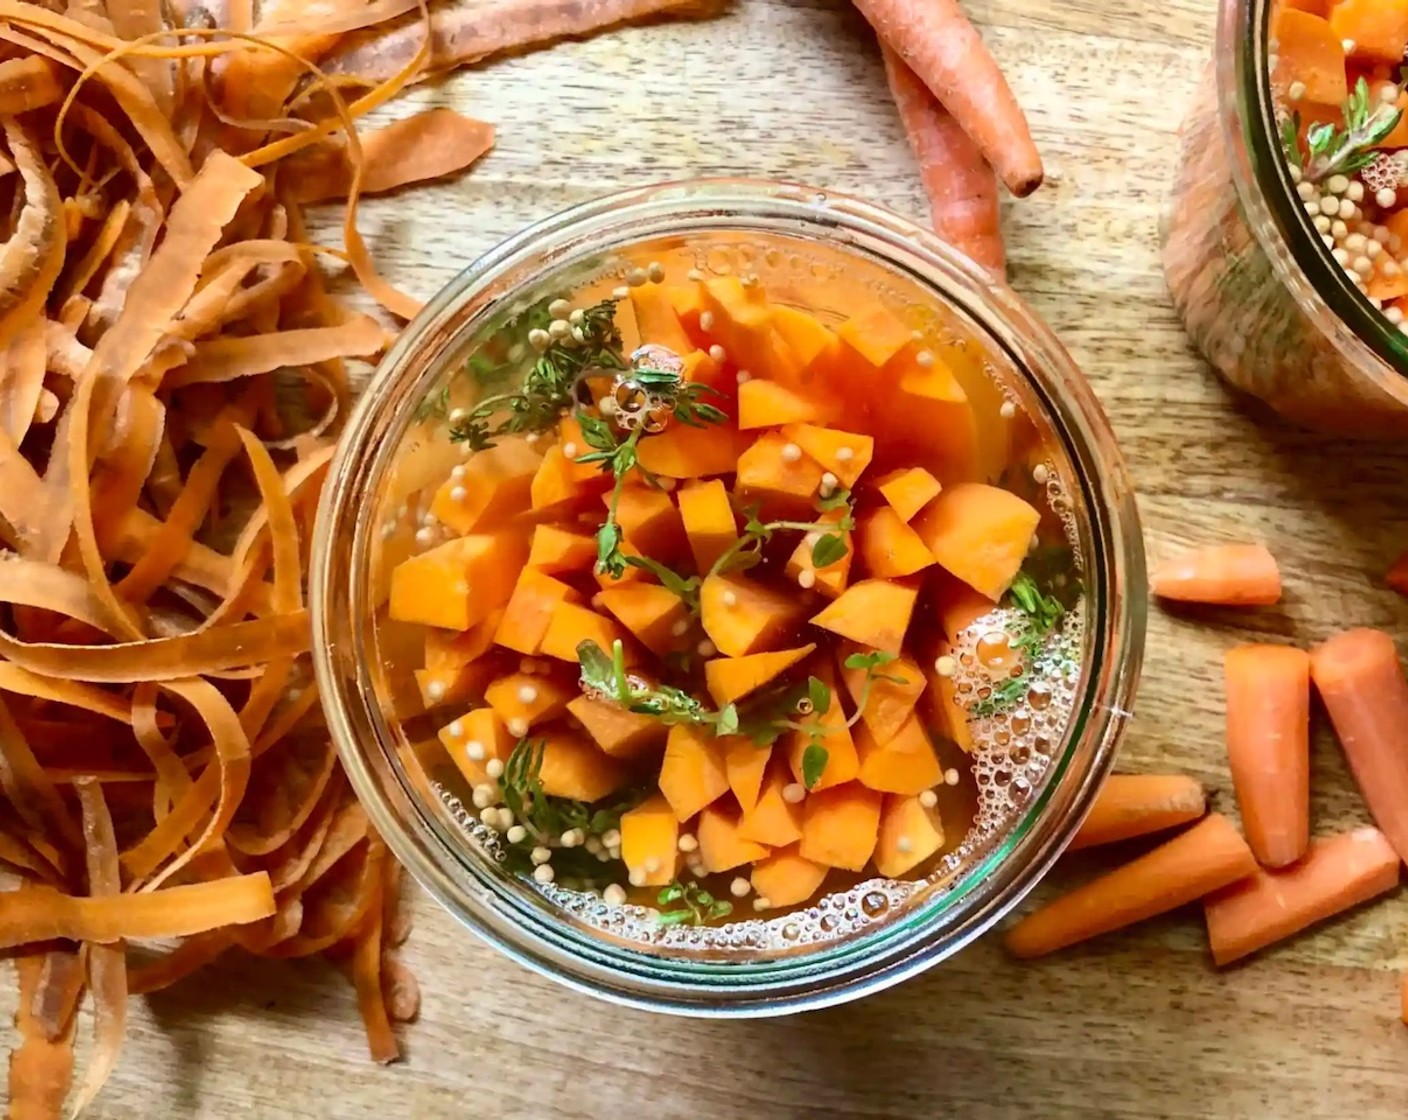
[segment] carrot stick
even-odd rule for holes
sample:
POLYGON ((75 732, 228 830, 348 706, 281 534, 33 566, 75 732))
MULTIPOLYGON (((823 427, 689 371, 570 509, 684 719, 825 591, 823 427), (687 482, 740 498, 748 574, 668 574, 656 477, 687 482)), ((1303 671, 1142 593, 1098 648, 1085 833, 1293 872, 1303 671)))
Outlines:
POLYGON ((881 49, 890 90, 921 173, 922 180, 931 205, 931 226, 940 237, 998 276, 1005 276, 1005 253, 1000 230, 996 174, 967 133, 894 51, 882 43, 881 49))
POLYGON ((1254 873, 1257 866, 1250 849, 1230 821, 1220 814, 1212 814, 1189 830, 1143 856, 1083 886, 1028 915, 1008 931, 1004 943, 1009 952, 1022 959, 1040 956, 1185 905, 1254 873))
POLYGON ((1259 862, 1265 867, 1282 867, 1302 857, 1309 842, 1309 689, 1310 657, 1303 651, 1285 646, 1247 645, 1230 650, 1225 657, 1226 716, 1228 757, 1247 840, 1259 862))
POLYGON ((1155 567, 1150 576, 1150 588, 1156 596, 1177 601, 1229 605, 1270 605, 1279 601, 1281 594, 1281 579, 1275 559, 1264 546, 1257 544, 1229 544, 1204 546, 1155 567))
POLYGON ((1040 186, 1045 173, 1025 117, 992 55, 956 0, 856 0, 856 5, 883 41, 903 59, 965 130, 1014 195, 1024 197, 1040 186))
POLYGON ((267 872, 263 872, 172 887, 153 892, 96 897, 76 897, 41 887, 3 894, 4 905, 0 907, 0 950, 58 938, 106 943, 127 939, 181 937, 224 926, 245 924, 271 916, 276 910, 267 872))
POLYGON ((1362 795, 1377 826, 1382 829, 1401 857, 1408 857, 1408 756, 1403 737, 1408 725, 1408 689, 1392 638, 1380 631, 1362 628, 1340 633, 1311 652, 1311 675, 1326 707, 1362 795))
POLYGON ((1285 869, 1265 870, 1206 899, 1205 914, 1214 961, 1224 966, 1394 888, 1399 880, 1399 857, 1388 840, 1378 829, 1365 827, 1331 838, 1314 840, 1303 860, 1285 869))
POLYGON ((1067 850, 1072 851, 1113 843, 1171 828, 1200 818, 1206 812, 1206 801, 1203 789, 1195 779, 1181 775, 1113 775, 1106 780, 1094 804, 1067 850))

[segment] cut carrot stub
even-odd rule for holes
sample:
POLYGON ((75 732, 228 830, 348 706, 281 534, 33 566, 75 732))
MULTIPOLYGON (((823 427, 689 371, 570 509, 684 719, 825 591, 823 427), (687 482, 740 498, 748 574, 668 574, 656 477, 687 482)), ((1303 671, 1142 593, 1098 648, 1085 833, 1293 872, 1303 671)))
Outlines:
POLYGON ((884 367, 889 361, 913 342, 913 330, 887 308, 879 304, 874 304, 856 313, 837 327, 835 333, 843 342, 877 369, 884 367))
POLYGON ((460 477, 451 476, 438 490, 431 505, 431 513, 442 523, 461 535, 500 525, 506 519, 529 508, 531 487, 542 458, 524 439, 507 439, 470 457, 460 466, 460 477))
POLYGON ((710 695, 720 707, 741 699, 772 681, 813 652, 817 646, 812 644, 787 650, 754 654, 736 658, 714 658, 705 663, 706 682, 710 695))
POLYGON ((822 418, 822 410, 819 402, 813 398, 805 396, 779 383, 753 377, 738 388, 738 427, 742 430, 776 427, 792 423, 816 421, 822 418))
POLYGON ((720 873, 765 858, 770 852, 766 846, 739 836, 739 818, 712 805, 701 812, 696 831, 700 856, 709 873, 720 873))
POLYGON ((781 434, 787 442, 795 443, 807 457, 826 471, 833 473, 843 487, 854 487, 874 456, 874 440, 871 436, 808 424, 790 424, 782 429, 781 434))
POLYGON ((1171 600, 1220 605, 1272 605, 1280 600, 1282 590, 1279 569, 1273 555, 1261 544, 1227 544, 1205 546, 1156 566, 1150 574, 1150 588, 1154 595, 1171 600))
POLYGON ((527 544, 521 532, 506 531, 492 534, 475 534, 455 539, 399 563, 392 572, 388 611, 394 621, 411 622, 464 632, 507 602, 527 555, 527 544))
POLYGON ((681 644, 683 635, 689 627, 689 611, 683 600, 664 587, 640 583, 624 588, 610 588, 599 593, 599 602, 615 617, 649 650, 662 657, 681 644))
POLYGON ((561 728, 554 728, 543 737, 539 779, 543 792, 549 795, 587 802, 599 800, 623 786, 629 778, 629 772, 620 764, 583 737, 561 728))
POLYGON ((1274 14, 1270 36, 1278 41, 1276 76, 1278 86, 1299 82, 1303 85, 1302 101, 1338 106, 1348 97, 1344 47, 1340 36, 1325 18, 1284 6, 1274 14))
POLYGON ((1137 775, 1113 775, 1106 779, 1089 813, 1067 849, 1071 851, 1113 843, 1161 831, 1197 820, 1206 813, 1206 797, 1202 786, 1193 778, 1182 775, 1141 774, 1137 775))
POLYGON ((848 783, 808 795, 804 804, 802 834, 798 850, 803 857, 826 866, 855 871, 861 871, 870 859, 877 843, 882 799, 879 794, 857 783, 848 783))
POLYGON ((726 793, 729 787, 725 760, 725 744, 707 731, 681 724, 670 727, 659 777, 659 787, 678 819, 685 821, 726 793))
POLYGON ((1032 505, 1008 491, 981 483, 962 483, 947 488, 913 520, 912 525, 940 566, 996 603, 1007 591, 1028 553, 1041 516, 1032 505))
POLYGON ((688 542, 697 570, 701 573, 708 573, 716 561, 738 541, 737 522, 729 500, 728 490, 721 480, 687 485, 678 492, 677 500, 688 542))
POLYGON ((585 607, 569 603, 561 603, 555 610, 541 641, 539 652, 546 656, 574 663, 579 661, 577 650, 583 641, 593 641, 603 650, 609 651, 617 640, 624 641, 627 663, 633 663, 632 651, 634 646, 626 640, 627 634, 617 623, 585 607))
POLYGON ((885 798, 882 809, 878 839, 873 859, 876 869, 881 875, 891 878, 899 878, 942 849, 945 838, 941 820, 936 809, 924 807, 917 796, 890 796, 885 798))
POLYGON ((797 842, 802 836, 803 809, 799 802, 788 799, 786 791, 792 783, 790 774, 781 765, 773 765, 767 771, 755 805, 743 815, 739 828, 739 836, 775 848, 784 847, 797 842))
POLYGON ((668 729, 661 721, 650 716, 627 711, 617 705, 580 694, 567 704, 567 711, 580 722, 583 728, 603 752, 617 758, 632 759, 651 752, 663 746, 668 729))
POLYGON ((918 534, 900 516, 894 509, 887 506, 877 509, 859 519, 857 529, 858 549, 861 562, 866 573, 877 578, 897 578, 914 574, 935 563, 934 557, 918 534))
POLYGON ((1309 842, 1309 724, 1310 656, 1304 651, 1284 646, 1250 645, 1232 649, 1225 656, 1227 746, 1229 762, 1246 838, 1259 862, 1266 867, 1282 867, 1302 857, 1309 842))
POLYGON ((859 759, 858 779, 862 785, 878 792, 901 794, 919 794, 942 783, 944 776, 943 768, 921 720, 913 715, 895 735, 884 741, 877 740, 863 724, 855 729, 856 747, 859 759))
POLYGON ((1408 858, 1408 752, 1403 749, 1404 728, 1408 728, 1408 688, 1392 637, 1379 630, 1355 629, 1336 635, 1311 652, 1311 675, 1328 712, 1354 777, 1375 822, 1402 857, 1408 858))
POLYGON ((1040 956, 1186 905, 1257 872, 1257 865, 1251 850, 1231 822, 1221 814, 1212 814, 1185 832, 1143 856, 1036 910, 1008 931, 1004 943, 1009 952, 1021 959, 1040 956))
POLYGON ((439 730, 438 737, 452 760, 472 787, 490 781, 486 765, 492 758, 506 763, 517 741, 494 710, 488 706, 468 711, 439 730))
POLYGON ((854 583, 833 602, 811 619, 812 624, 874 649, 898 654, 907 631, 917 596, 916 588, 885 580, 872 579, 854 583))
POLYGON ((821 887, 829 870, 826 866, 800 856, 798 848, 790 847, 755 863, 751 873, 751 882, 758 900, 766 902, 768 908, 781 908, 797 905, 811 898, 821 887))
POLYGON ((1312 841, 1304 858, 1288 868, 1264 870, 1209 897, 1205 902, 1205 916, 1214 960, 1219 966, 1228 964, 1395 888, 1399 880, 1400 858, 1386 837, 1376 829, 1365 827, 1334 837, 1312 841))
MULTIPOLYGON (((626 486, 616 499, 616 519, 624 536, 644 554, 668 564, 684 554, 686 549, 685 528, 669 491, 645 486, 626 486)), ((603 495, 603 504, 610 506, 610 495, 603 495)))
MULTIPOLYGON (((881 667, 872 680, 865 669, 844 667, 844 658, 840 672, 847 691, 860 713, 860 720, 880 742, 892 738, 909 719, 926 685, 925 675, 917 664, 907 657, 901 656, 881 667)), ((866 652, 852 647, 843 647, 843 656, 866 652)))
POLYGON ((498 644, 526 655, 537 654, 554 612, 562 603, 579 603, 582 596, 571 587, 529 565, 520 572, 512 594, 499 621, 493 637, 498 644))
POLYGON ((771 431, 763 433, 737 460, 737 492, 749 502, 757 504, 764 519, 810 519, 822 480, 823 467, 814 460, 801 454, 785 435, 771 431))
POLYGON ((577 691, 545 676, 518 672, 500 678, 489 685, 485 692, 485 700, 515 737, 521 737, 538 724, 557 718, 566 711, 568 702, 577 691))
POLYGON ((678 858, 679 822, 666 799, 658 794, 622 814, 620 826, 621 840, 621 856, 634 882, 639 881, 640 886, 665 886, 676 877, 678 858))
POLYGON ((744 657, 774 644, 795 628, 805 616, 806 603, 741 576, 710 575, 704 580, 700 590, 701 622, 706 633, 720 652, 728 657, 744 657))
POLYGON ((685 355, 695 348, 670 301, 670 293, 659 284, 645 284, 630 289, 630 298, 641 340, 666 348, 678 355, 685 355))
POLYGON ((588 570, 594 564, 597 554, 597 543, 594 537, 583 533, 575 533, 555 525, 541 524, 534 529, 527 561, 527 565, 550 575, 557 575, 588 570))
POLYGON ((725 768, 728 785, 744 814, 751 813, 758 801, 771 757, 771 748, 760 746, 747 736, 730 736, 725 739, 725 768))
POLYGON ((925 469, 918 467, 897 469, 877 480, 876 487, 884 499, 903 521, 908 523, 930 502, 941 492, 942 487, 938 480, 925 469))
POLYGON ((1343 50, 1346 43, 1354 44, 1349 54, 1357 61, 1388 63, 1395 66, 1402 64, 1408 40, 1408 0, 1337 0, 1329 12, 1329 23, 1333 33, 1341 41, 1343 50))

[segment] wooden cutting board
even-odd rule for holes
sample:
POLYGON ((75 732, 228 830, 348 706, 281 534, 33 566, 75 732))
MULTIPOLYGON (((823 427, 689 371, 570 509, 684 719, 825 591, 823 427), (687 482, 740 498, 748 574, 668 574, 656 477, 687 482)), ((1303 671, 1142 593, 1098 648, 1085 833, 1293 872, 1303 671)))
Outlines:
MULTIPOLYGON (((646 1016, 566 992, 505 960, 423 902, 406 956, 425 990, 423 1019, 407 1032, 409 1061, 387 1070, 369 1065, 350 989, 330 968, 232 960, 148 1004, 137 1000, 127 1051, 92 1115, 117 1120, 139 1117, 542 1120, 706 1120, 906 1118, 1402 1118, 1408 1110, 1408 1030, 1397 1021, 1399 975, 1408 965, 1408 906, 1397 897, 1223 975, 1211 970, 1197 914, 1182 914, 1035 965, 1012 964, 989 942, 899 989, 852 1006, 781 1021, 714 1023, 646 1016)), ((1282 559, 1289 591, 1282 608, 1208 624, 1152 612, 1143 688, 1120 764, 1127 770, 1172 769, 1197 775, 1235 813, 1221 743, 1221 651, 1259 632, 1308 643, 1351 621, 1408 633, 1408 604, 1376 586, 1377 575, 1408 539, 1408 452, 1331 443, 1285 428, 1232 397, 1190 350, 1166 296, 1157 247, 1181 118, 1210 50, 1216 0, 1129 4, 1112 0, 968 0, 1032 122, 1049 174, 1035 197, 1003 208, 1013 284, 1060 335, 1098 390, 1131 464, 1152 555, 1209 535, 1262 536, 1282 559)), ((744 174, 806 181, 923 216, 924 200, 866 27, 843 0, 746 0, 718 22, 633 29, 492 66, 414 93, 421 105, 450 104, 500 125, 499 148, 465 180, 367 206, 362 227, 394 280, 427 297, 477 254, 536 218, 610 189, 684 176, 744 174)), ((1314 745, 1314 827, 1328 833, 1367 819, 1336 747, 1322 732, 1314 745)), ((1090 863, 1060 871, 1048 888, 1089 873, 1090 863)))

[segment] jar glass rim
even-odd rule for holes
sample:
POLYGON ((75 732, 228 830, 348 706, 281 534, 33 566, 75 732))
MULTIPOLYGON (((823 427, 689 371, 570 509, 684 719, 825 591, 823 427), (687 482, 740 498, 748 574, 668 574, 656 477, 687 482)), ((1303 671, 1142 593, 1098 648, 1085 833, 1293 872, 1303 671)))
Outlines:
POLYGON ((1321 239, 1297 193, 1281 148, 1280 126, 1269 66, 1272 15, 1275 0, 1221 0, 1215 55, 1219 105, 1239 200, 1254 220, 1248 223, 1281 279, 1310 311, 1339 320, 1349 332, 1332 332, 1331 337, 1347 358, 1361 367, 1377 366, 1383 374, 1408 376, 1408 337, 1387 320, 1352 282, 1321 239), (1267 235, 1273 227, 1280 244, 1269 242, 1267 235))
POLYGON ((391 349, 349 420, 324 489, 314 536, 310 591, 315 668, 331 731, 347 772, 373 823, 416 879, 454 915, 517 960, 572 987, 632 1005, 703 1015, 761 1015, 821 1006, 891 985, 957 950, 994 924, 1034 886, 1069 840, 1110 768, 1139 675, 1144 641, 1146 586, 1139 521, 1124 466, 1095 396, 1055 337, 1013 293, 927 232, 886 210, 852 199, 797 185, 735 179, 700 180, 625 191, 573 207, 526 229, 476 260, 432 300, 391 349), (807 231, 839 249, 864 253, 913 279, 977 325, 987 343, 1004 352, 1050 420, 1076 475, 1077 508, 1092 543, 1085 556, 1091 656, 1061 752, 1019 821, 959 882, 862 933, 801 953, 756 960, 714 960, 650 954, 581 930, 540 906, 465 889, 464 875, 472 871, 399 773, 369 693, 351 606, 363 600, 369 527, 356 523, 417 403, 440 369, 425 353, 444 351, 516 284, 591 248, 597 252, 684 231, 748 231, 807 231), (1080 747, 1086 751, 1078 782, 1066 781, 1080 747), (960 918, 937 929, 940 916, 960 918))

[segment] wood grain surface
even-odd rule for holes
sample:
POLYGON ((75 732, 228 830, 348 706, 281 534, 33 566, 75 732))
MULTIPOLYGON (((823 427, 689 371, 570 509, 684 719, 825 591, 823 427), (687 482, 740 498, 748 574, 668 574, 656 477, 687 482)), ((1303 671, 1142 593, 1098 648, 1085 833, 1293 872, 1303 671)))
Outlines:
MULTIPOLYGON (((1395 897, 1220 975, 1210 967, 1198 914, 1186 912, 1035 965, 1010 963, 991 941, 881 997, 788 1020, 729 1023, 650 1017, 563 991, 500 957, 422 900, 406 956, 424 988, 423 1019, 406 1032, 409 1061, 385 1070, 369 1064, 349 987, 327 967, 232 960, 159 997, 139 1002, 122 1064, 92 1113, 101 1118, 480 1118, 484 1120, 830 1118, 1402 1118, 1408 1110, 1408 1031, 1398 1021, 1398 979, 1408 964, 1408 906, 1395 897)), ((1028 113, 1048 167, 1047 185, 1029 201, 1003 204, 1013 284, 1057 331, 1097 388, 1131 464, 1152 557, 1201 538, 1262 536, 1282 559, 1289 592, 1282 607, 1249 615, 1151 615, 1146 674, 1120 764, 1126 770, 1174 769, 1199 776, 1235 814, 1222 747, 1220 664, 1222 650, 1256 632, 1310 643, 1351 622, 1408 632, 1408 605, 1380 587, 1376 576, 1408 538, 1408 451, 1331 443, 1288 429, 1231 396, 1190 350, 1167 300, 1157 252, 1180 119, 1211 47, 1215 0, 967 0, 1028 113)), ((448 103, 500 125, 499 148, 466 179, 367 207, 363 228, 394 279, 424 297, 499 239, 563 206, 615 188, 695 175, 744 174, 808 181, 922 216, 925 203, 867 29, 845 0, 745 0, 719 21, 632 29, 483 68, 415 93, 416 104, 448 103)), ((1314 745, 1314 828, 1327 833, 1367 819, 1336 746, 1322 728, 1314 745)), ((1046 890, 1088 875, 1105 855, 1060 868, 1046 890)))

